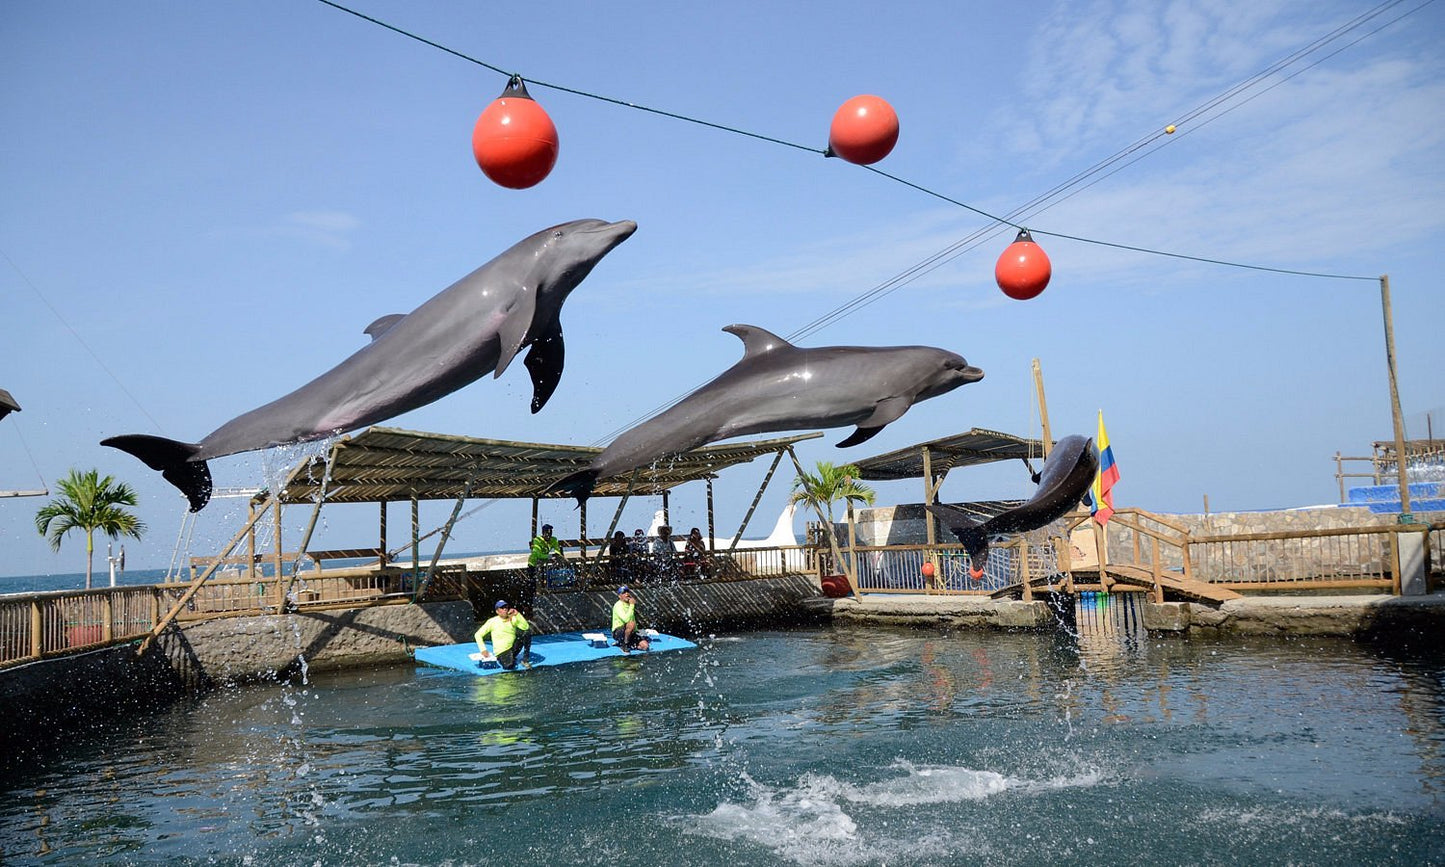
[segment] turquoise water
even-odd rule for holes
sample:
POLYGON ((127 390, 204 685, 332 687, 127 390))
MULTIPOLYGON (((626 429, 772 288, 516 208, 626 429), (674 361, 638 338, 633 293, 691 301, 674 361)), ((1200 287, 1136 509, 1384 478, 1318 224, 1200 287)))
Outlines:
POLYGON ((1445 658, 1390 652, 1336 640, 1214 640, 1113 635, 900 632, 859 628, 821 628, 703 637, 701 650, 482 678, 408 666, 219 691, 94 734, 0 784, 0 863, 387 864, 839 865, 1133 863, 1208 864, 1425 864, 1445 862, 1445 658))

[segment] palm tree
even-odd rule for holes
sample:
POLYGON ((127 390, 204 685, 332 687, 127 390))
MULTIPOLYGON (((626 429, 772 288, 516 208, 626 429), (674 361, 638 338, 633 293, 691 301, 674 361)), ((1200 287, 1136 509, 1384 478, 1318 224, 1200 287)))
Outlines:
POLYGON ((826 514, 830 532, 834 521, 833 504, 840 500, 850 503, 873 504, 876 496, 873 489, 857 481, 858 469, 855 465, 834 466, 831 462, 819 461, 816 465, 816 475, 803 472, 795 478, 789 502, 793 504, 804 504, 826 514))
POLYGON ((35 516, 36 529, 43 536, 47 536, 53 550, 59 552, 63 537, 73 529, 85 531, 87 548, 86 589, 92 588, 94 532, 99 530, 113 540, 125 535, 140 540, 147 526, 122 506, 137 506, 137 494, 128 484, 115 482, 112 476, 101 478, 95 469, 83 473, 72 468, 68 476, 57 483, 61 494, 40 509, 35 516))

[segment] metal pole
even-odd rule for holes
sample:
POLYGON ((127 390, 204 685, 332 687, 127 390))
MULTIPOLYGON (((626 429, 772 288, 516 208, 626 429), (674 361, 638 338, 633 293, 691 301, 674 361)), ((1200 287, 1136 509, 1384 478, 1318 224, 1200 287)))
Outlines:
POLYGON ((1380 282, 1386 347, 1398 480, 1401 502, 1401 511, 1398 519, 1400 523, 1412 523, 1412 517, 1409 496, 1403 423, 1399 399, 1389 281, 1388 275, 1381 275, 1380 282))

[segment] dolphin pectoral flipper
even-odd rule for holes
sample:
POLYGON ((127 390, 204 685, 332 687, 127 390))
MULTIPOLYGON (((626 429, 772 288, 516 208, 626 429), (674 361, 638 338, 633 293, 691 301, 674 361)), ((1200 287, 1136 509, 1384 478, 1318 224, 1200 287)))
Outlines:
POLYGON ((374 340, 379 337, 407 315, 402 313, 397 313, 380 317, 368 326, 363 333, 367 334, 374 340))
POLYGON ((911 401, 901 397, 890 397, 882 400, 876 405, 873 413, 867 418, 859 422, 856 430, 849 437, 838 443, 837 447, 848 447, 859 444, 873 437, 885 426, 901 417, 911 405, 911 401))
POLYGON ((523 289, 514 306, 505 313, 505 318, 498 329, 500 341, 500 352, 493 378, 499 378, 522 347, 532 326, 536 310, 537 294, 530 289, 523 289))
POLYGON ((558 385, 563 371, 564 361, 564 344, 560 320, 556 320, 543 334, 534 340, 524 363, 530 373, 534 387, 534 393, 531 405, 531 412, 535 414, 546 404, 558 385))
POLYGON ((870 439, 881 431, 882 427, 865 428, 860 426, 849 436, 835 445, 839 448, 845 448, 857 445, 870 439))
POLYGON ((123 435, 102 440, 100 444, 127 452, 141 460, 152 469, 160 471, 165 479, 180 490, 187 498, 191 512, 198 512, 208 503, 212 490, 212 479, 205 461, 191 459, 199 450, 199 446, 150 435, 123 435))

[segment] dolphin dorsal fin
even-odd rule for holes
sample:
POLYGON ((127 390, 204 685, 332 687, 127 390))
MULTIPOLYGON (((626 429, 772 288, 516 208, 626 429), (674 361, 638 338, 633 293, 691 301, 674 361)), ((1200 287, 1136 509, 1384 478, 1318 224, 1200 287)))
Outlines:
POLYGON ((721 330, 738 336, 744 343, 744 358, 752 357, 782 348, 793 348, 790 343, 766 330, 755 326, 740 324, 734 324, 725 327, 721 330))
POLYGON ((379 337, 407 315, 408 314, 397 313, 383 316, 377 319, 366 328, 363 333, 369 335, 373 341, 379 337))

